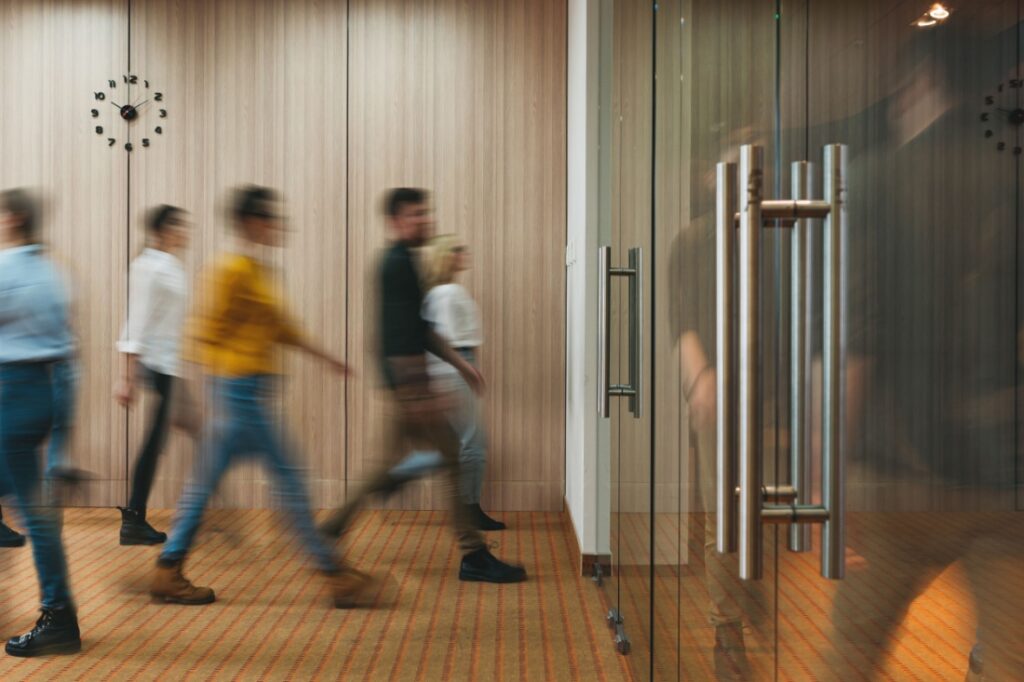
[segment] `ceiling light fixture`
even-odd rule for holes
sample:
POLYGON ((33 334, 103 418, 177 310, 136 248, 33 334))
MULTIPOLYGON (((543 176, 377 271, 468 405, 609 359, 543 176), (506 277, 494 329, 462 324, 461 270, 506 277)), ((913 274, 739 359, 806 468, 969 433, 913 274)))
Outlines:
POLYGON ((938 21, 942 21, 946 19, 950 16, 950 10, 941 3, 936 3, 928 10, 927 15, 933 19, 938 21))

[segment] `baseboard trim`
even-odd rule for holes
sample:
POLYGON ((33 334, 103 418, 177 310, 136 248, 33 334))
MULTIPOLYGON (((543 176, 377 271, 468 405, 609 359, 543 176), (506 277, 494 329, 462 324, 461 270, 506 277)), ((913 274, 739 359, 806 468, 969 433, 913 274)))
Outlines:
POLYGON ((591 554, 581 552, 577 534, 568 503, 563 497, 563 511, 562 515, 566 533, 571 545, 581 576, 594 576, 594 565, 600 564, 603 576, 607 577, 612 575, 612 563, 610 554, 591 554))

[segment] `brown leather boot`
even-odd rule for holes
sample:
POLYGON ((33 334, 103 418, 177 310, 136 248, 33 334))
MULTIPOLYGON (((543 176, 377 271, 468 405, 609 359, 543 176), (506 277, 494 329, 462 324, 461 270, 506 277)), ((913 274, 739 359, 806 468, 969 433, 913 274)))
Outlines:
POLYGON ((215 602, 215 596, 213 590, 208 587, 196 587, 182 574, 182 561, 171 564, 166 564, 158 561, 150 591, 154 599, 167 603, 174 603, 188 605, 200 605, 215 602))
POLYGON ((327 574, 333 594, 334 603, 336 608, 353 608, 368 605, 373 597, 372 591, 378 582, 371 576, 351 568, 344 568, 335 573, 327 574))

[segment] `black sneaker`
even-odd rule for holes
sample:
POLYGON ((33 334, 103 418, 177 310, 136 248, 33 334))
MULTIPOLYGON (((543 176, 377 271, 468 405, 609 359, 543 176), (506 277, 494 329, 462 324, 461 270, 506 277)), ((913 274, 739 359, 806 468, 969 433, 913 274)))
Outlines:
POLYGON ((506 524, 490 517, 484 512, 479 504, 466 504, 467 511, 476 528, 483 531, 500 531, 506 529, 506 524))
POLYGON ((75 611, 68 607, 53 609, 44 607, 35 627, 26 634, 8 641, 5 648, 6 654, 19 657, 32 657, 55 654, 67 654, 76 653, 81 650, 81 638, 75 611))
POLYGON ((15 531, 0 521, 0 547, 9 548, 20 547, 24 545, 26 541, 25 536, 15 531))
POLYGON ((463 581, 498 583, 513 583, 525 581, 528 577, 524 567, 507 564, 494 557, 487 548, 481 548, 463 556, 460 568, 459 579, 463 581))
POLYGON ((120 545, 154 545, 164 543, 168 535, 155 529, 145 520, 145 513, 132 509, 119 507, 122 514, 122 526, 120 532, 120 545))

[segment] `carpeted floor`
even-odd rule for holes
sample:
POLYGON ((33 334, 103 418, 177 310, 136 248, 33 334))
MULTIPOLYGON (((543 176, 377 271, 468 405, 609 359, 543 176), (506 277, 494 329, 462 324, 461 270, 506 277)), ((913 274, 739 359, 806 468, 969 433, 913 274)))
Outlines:
MULTIPOLYGON (((115 509, 78 509, 66 511, 64 538, 69 551, 72 586, 78 601, 84 644, 80 655, 29 660, 0 656, 0 679, 230 679, 515 680, 630 680, 626 660, 615 653, 604 621, 601 594, 588 579, 577 576, 568 531, 561 514, 529 513, 500 514, 512 530, 491 535, 498 556, 523 563, 531 573, 530 582, 511 586, 470 584, 457 581, 458 552, 441 512, 368 512, 354 531, 349 555, 357 567, 387 577, 375 608, 349 611, 331 609, 326 585, 272 511, 212 511, 185 571, 195 582, 215 588, 219 601, 203 608, 153 604, 146 593, 157 549, 118 546, 119 515, 115 509)), ((29 548, 0 550, 0 633, 5 638, 27 631, 36 619, 37 585, 29 548)), ((170 512, 151 512, 151 522, 166 529, 170 512)))

